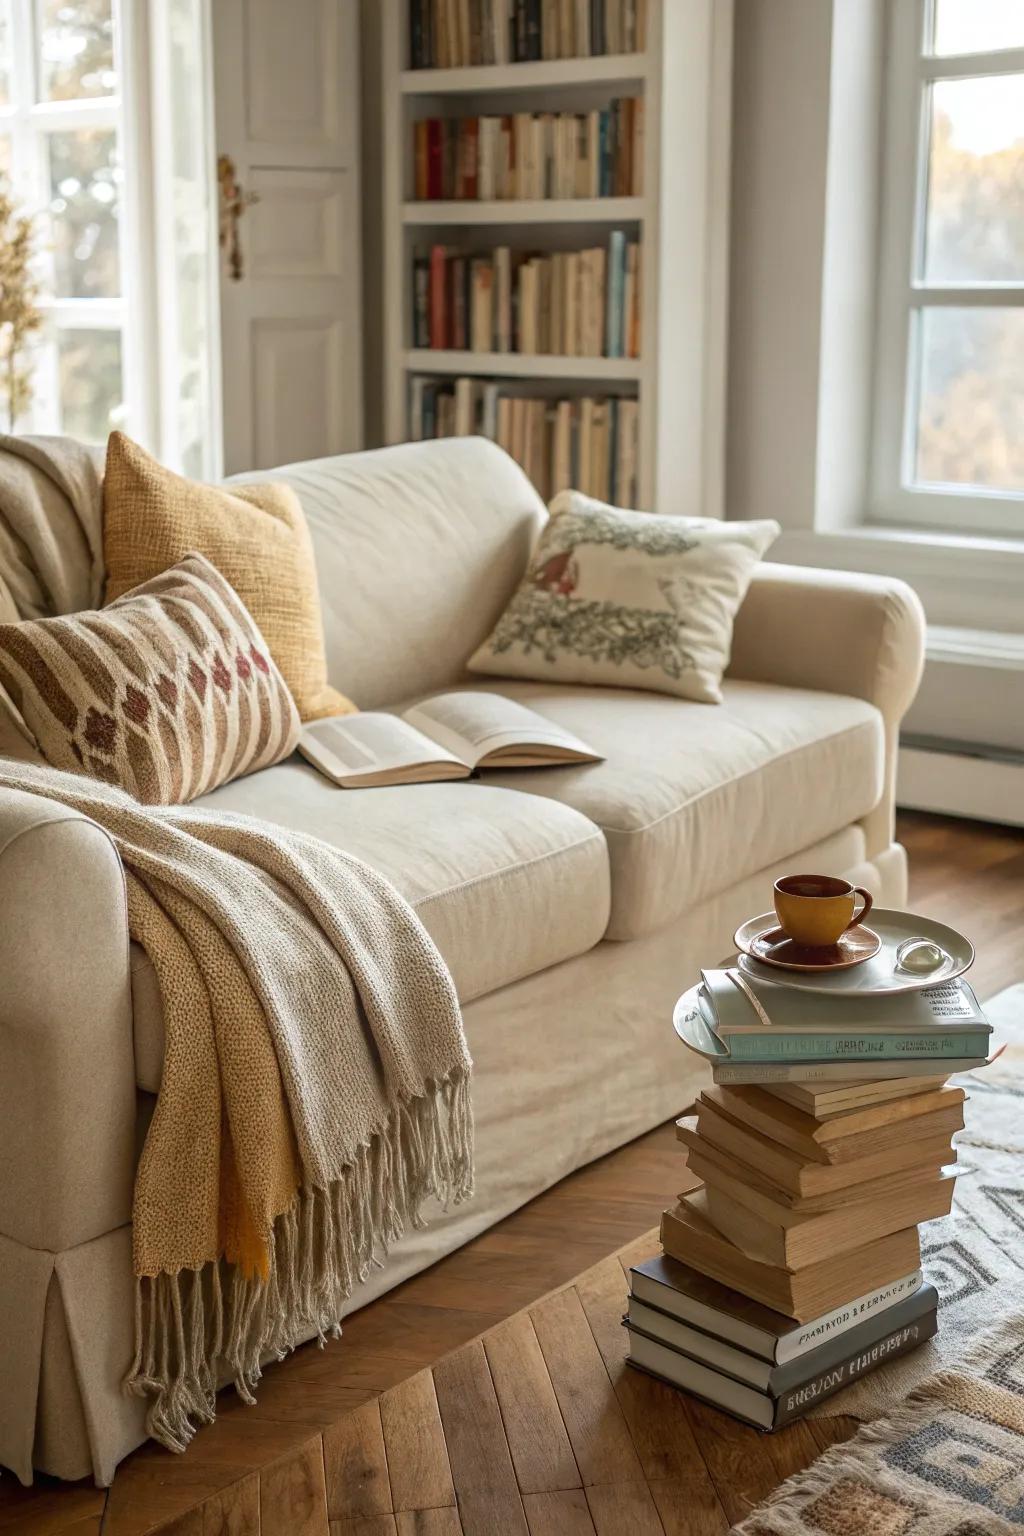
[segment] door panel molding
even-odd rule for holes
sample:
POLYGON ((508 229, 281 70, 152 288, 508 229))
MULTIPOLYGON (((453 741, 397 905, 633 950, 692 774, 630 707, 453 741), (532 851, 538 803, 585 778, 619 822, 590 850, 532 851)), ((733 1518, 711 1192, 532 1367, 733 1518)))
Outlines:
POLYGON ((250 272, 254 280, 296 277, 334 279, 343 276, 344 229, 351 229, 356 213, 351 197, 351 176, 345 171, 298 171, 264 167, 251 174, 251 187, 260 200, 252 209, 249 233, 250 272))
POLYGON ((240 187, 257 197, 240 218, 241 278, 233 281, 228 263, 222 260, 220 281, 225 472, 233 473, 358 449, 363 439, 358 51, 359 0, 217 0, 213 7, 217 151, 232 158, 240 187))

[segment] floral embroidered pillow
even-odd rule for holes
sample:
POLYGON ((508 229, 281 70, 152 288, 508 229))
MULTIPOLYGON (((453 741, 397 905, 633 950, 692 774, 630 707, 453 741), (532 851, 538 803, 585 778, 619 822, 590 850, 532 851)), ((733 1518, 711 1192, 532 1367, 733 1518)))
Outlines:
POLYGON ((472 672, 560 682, 647 689, 703 702, 721 703, 721 679, 729 660, 734 619, 757 563, 781 530, 775 521, 734 522, 684 518, 615 508, 572 490, 556 496, 527 574, 495 628, 467 664, 472 672))
POLYGON ((0 679, 35 737, 42 755, 52 766, 106 780, 151 805, 184 803, 232 779, 277 762, 293 750, 300 731, 299 713, 258 627, 228 582, 204 556, 192 552, 170 569, 132 589, 100 611, 0 625, 0 679))

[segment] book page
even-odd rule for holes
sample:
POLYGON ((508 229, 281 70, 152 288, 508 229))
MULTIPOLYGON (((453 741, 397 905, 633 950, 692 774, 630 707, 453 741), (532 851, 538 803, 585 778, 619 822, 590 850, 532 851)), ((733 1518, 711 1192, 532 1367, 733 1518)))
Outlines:
POLYGON ((494 766, 534 763, 574 760, 596 761, 599 756, 570 732, 515 701, 487 692, 463 691, 435 696, 405 711, 404 721, 433 739, 472 767, 478 766, 486 758, 495 758, 494 766))
POLYGON ((299 750, 329 777, 342 784, 383 782, 385 778, 423 767, 441 767, 452 770, 443 776, 464 776, 467 767, 458 757, 422 734, 401 718, 383 713, 369 712, 318 721, 304 728, 299 743, 299 750))

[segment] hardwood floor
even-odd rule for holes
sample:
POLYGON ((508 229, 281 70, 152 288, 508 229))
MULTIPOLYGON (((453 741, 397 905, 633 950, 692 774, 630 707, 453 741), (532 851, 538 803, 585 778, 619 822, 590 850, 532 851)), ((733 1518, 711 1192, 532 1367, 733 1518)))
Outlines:
MULTIPOLYGON (((255 1409, 247 1409, 230 1393, 222 1394, 217 1423, 201 1432, 184 1458, 147 1445, 123 1463, 109 1492, 41 1479, 33 1489, 22 1490, 7 1473, 0 1481, 0 1532, 30 1536, 138 1536, 159 1526, 178 1536, 324 1536, 320 1433, 347 1412, 414 1374, 647 1231, 680 1186, 679 1151, 670 1125, 652 1132, 565 1180, 481 1237, 346 1321, 344 1342, 322 1351, 308 1345, 266 1373, 255 1409)), ((899 834, 911 857, 911 904, 963 928, 979 947, 972 979, 982 999, 1024 977, 1024 832, 909 813, 900 817, 899 834)), ((703 1465, 693 1472, 719 1489, 718 1505, 702 1517, 700 1532, 721 1532, 778 1481, 810 1461, 828 1441, 851 1431, 846 1420, 797 1424, 777 1436, 761 1437, 698 1405, 694 1411, 703 1465)), ((332 1522, 330 1535, 373 1536, 396 1526, 332 1522)))

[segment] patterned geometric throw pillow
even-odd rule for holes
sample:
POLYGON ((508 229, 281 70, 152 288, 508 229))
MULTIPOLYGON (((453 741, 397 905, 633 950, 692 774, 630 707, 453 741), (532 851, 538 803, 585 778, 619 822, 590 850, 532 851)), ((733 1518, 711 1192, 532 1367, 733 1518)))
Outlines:
POLYGON ((467 663, 472 672, 558 682, 647 689, 702 702, 721 703, 721 679, 729 660, 734 618, 746 592, 756 564, 781 530, 775 521, 735 522, 670 516, 615 508, 572 490, 556 496, 528 572, 490 636, 467 663))
POLYGON ((293 750, 301 727, 296 706, 255 622, 229 584, 204 556, 194 553, 99 611, 0 625, 0 678, 35 737, 43 756, 52 766, 106 780, 150 804, 182 804, 232 779, 274 764, 293 750))

